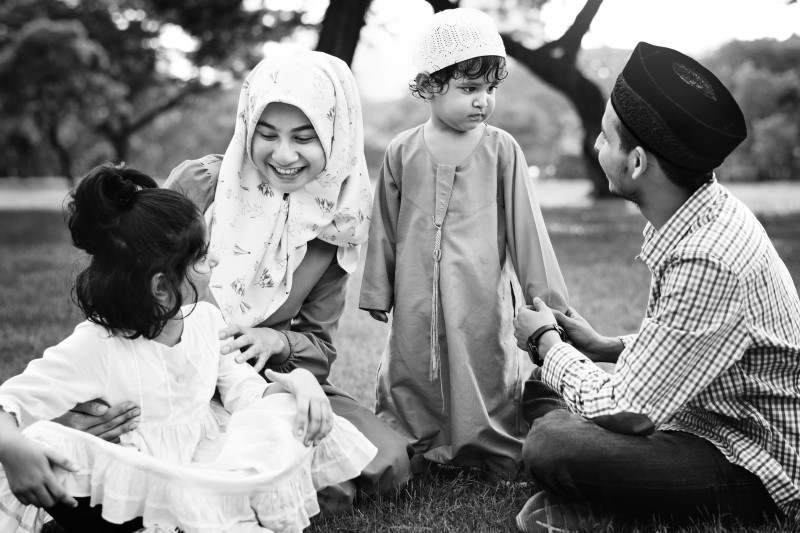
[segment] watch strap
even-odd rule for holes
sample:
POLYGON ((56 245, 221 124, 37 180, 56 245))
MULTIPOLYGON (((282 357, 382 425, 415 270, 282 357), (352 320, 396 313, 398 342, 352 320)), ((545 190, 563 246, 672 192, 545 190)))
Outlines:
POLYGON ((541 337, 547 332, 552 330, 557 332, 562 341, 566 341, 566 333, 561 327, 554 323, 542 326, 535 330, 529 337, 526 344, 531 359, 534 364, 541 367, 544 362, 539 354, 538 343, 541 337))

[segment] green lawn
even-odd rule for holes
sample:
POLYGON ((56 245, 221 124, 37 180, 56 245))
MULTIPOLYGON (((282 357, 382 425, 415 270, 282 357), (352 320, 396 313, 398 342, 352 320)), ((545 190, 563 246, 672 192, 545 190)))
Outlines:
MULTIPOLYGON (((44 349, 65 337, 79 319, 69 295, 70 282, 80 265, 80 255, 72 249, 60 212, 0 212, 0 280, 0 339, 0 382, 21 371, 29 359, 39 356, 44 349)), ((634 259, 640 248, 643 220, 636 210, 620 201, 607 201, 588 208, 547 208, 544 215, 570 291, 571 303, 601 332, 610 334, 636 332, 646 303, 650 275, 644 265, 634 259)), ((416 478, 403 493, 379 502, 359 500, 353 513, 337 518, 315 518, 311 532, 344 531, 419 532, 514 531, 514 515, 534 489, 528 483, 502 483, 456 469, 441 469, 416 478)), ((351 278, 348 305, 337 338, 339 356, 332 373, 332 380, 369 406, 374 402, 374 378, 388 328, 357 309, 356 305, 361 271, 351 278)), ((767 231, 798 285, 800 274, 800 212, 759 215, 767 231)), ((779 523, 755 529, 709 524, 692 527, 689 532, 742 532, 778 533, 788 529, 779 523)), ((655 523, 625 531, 672 531, 655 523)))

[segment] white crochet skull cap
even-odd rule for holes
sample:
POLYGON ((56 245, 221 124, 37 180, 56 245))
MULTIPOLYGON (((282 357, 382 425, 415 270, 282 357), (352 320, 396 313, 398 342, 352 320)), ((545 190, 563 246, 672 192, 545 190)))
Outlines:
POLYGON ((441 11, 433 16, 421 35, 414 62, 419 72, 430 74, 446 67, 468 59, 484 56, 499 56, 505 58, 506 54, 502 39, 491 17, 482 11, 469 8, 457 8, 441 11))

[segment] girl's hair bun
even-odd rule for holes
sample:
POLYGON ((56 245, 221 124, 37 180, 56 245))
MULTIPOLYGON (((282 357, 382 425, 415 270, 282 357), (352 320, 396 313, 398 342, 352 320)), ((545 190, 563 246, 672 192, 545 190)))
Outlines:
POLYGON ((138 191, 143 189, 158 188, 158 184, 150 177, 134 169, 128 168, 121 164, 106 163, 91 170, 82 180, 76 189, 71 192, 67 209, 68 224, 74 245, 90 254, 96 254, 103 250, 113 253, 124 251, 125 242, 115 237, 115 230, 119 227, 121 217, 135 205, 138 191))

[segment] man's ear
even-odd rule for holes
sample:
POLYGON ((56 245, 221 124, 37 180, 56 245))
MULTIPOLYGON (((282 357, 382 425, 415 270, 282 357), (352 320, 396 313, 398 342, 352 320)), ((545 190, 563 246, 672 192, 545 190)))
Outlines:
POLYGON ((636 179, 642 176, 646 172, 649 162, 647 152, 640 146, 638 146, 630 152, 629 159, 629 166, 632 170, 632 179, 636 179))
POLYGON ((168 285, 166 277, 164 274, 159 272, 153 275, 151 279, 151 291, 154 297, 161 305, 169 305, 170 294, 168 289, 168 285))

